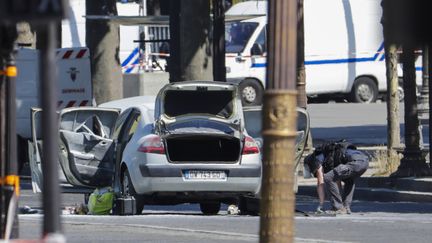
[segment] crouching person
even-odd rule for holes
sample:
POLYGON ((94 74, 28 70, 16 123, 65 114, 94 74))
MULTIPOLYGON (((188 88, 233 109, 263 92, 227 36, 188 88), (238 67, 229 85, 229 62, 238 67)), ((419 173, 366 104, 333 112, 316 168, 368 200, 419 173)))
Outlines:
POLYGON ((355 185, 355 180, 361 176, 367 169, 369 165, 369 157, 364 153, 360 151, 353 145, 344 141, 333 143, 328 143, 316 148, 314 152, 306 157, 304 161, 305 169, 305 176, 308 172, 317 178, 317 192, 319 199, 319 205, 317 209, 317 213, 324 213, 323 206, 325 198, 325 192, 327 192, 329 196, 332 209, 325 212, 336 214, 351 214, 351 205, 354 193, 355 185))

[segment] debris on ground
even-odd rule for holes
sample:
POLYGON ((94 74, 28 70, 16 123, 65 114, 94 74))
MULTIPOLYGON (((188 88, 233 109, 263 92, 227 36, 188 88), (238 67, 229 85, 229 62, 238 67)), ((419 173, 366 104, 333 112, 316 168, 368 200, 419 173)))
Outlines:
POLYGON ((19 208, 19 213, 22 214, 34 214, 38 213, 38 210, 37 209, 33 209, 29 206, 26 206, 19 208))
POLYGON ((237 205, 229 205, 227 210, 227 214, 230 215, 239 215, 240 213, 240 211, 237 205))

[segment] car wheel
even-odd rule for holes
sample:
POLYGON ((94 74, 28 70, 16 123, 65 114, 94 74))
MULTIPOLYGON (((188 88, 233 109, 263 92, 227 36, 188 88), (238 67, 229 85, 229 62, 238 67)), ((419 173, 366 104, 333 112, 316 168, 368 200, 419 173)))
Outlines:
POLYGON ((240 83, 239 88, 243 105, 245 106, 250 105, 261 105, 262 103, 263 90, 262 86, 258 83, 258 81, 251 79, 245 79, 240 83))
POLYGON ((362 77, 355 80, 352 90, 350 94, 350 100, 351 102, 360 103, 372 103, 376 101, 378 96, 378 88, 376 84, 371 78, 366 77, 362 77))
POLYGON ((219 202, 207 202, 203 203, 200 203, 200 208, 201 212, 205 215, 215 215, 219 212, 221 207, 221 203, 219 202))
POLYGON ((138 195, 135 190, 130 178, 130 174, 126 168, 123 172, 122 177, 122 183, 121 187, 122 191, 122 195, 125 197, 129 197, 133 196, 135 198, 136 208, 135 214, 141 214, 143 210, 144 206, 143 197, 142 195, 138 195))

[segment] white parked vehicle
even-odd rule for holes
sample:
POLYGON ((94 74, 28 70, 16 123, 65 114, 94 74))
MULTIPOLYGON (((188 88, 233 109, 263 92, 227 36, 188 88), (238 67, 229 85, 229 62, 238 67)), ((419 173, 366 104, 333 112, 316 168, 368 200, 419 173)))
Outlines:
MULTIPOLYGON (((367 103, 376 101, 380 94, 384 94, 387 88, 385 61, 381 20, 382 15, 381 0, 304 0, 305 57, 306 79, 306 92, 309 97, 338 97, 345 98, 352 102, 367 103)), ((266 59, 267 49, 266 45, 267 33, 267 1, 249 1, 235 4, 226 12, 226 16, 246 14, 263 16, 236 22, 229 22, 226 26, 226 55, 227 77, 232 82, 238 83, 241 88, 244 104, 255 105, 261 103, 263 90, 266 85, 266 59), (234 40, 240 36, 239 40, 234 40)), ((421 85, 421 79, 417 79, 418 84, 421 85)))
MULTIPOLYGON (((203 214, 217 214, 222 203, 233 204, 242 196, 255 197, 260 190, 261 182, 261 157, 260 150, 254 139, 246 133, 241 102, 236 85, 226 83, 207 81, 193 81, 168 84, 161 90, 156 99, 140 96, 109 102, 97 107, 63 109, 60 113, 59 149, 60 181, 78 192, 88 192, 88 188, 114 186, 117 197, 134 197, 136 202, 136 213, 141 213, 145 204, 162 204, 199 203, 203 214)), ((34 189, 39 191, 42 177, 40 154, 42 144, 33 128, 32 158, 31 164, 34 189)), ((38 110, 33 111, 33 127, 37 127, 38 110)))
MULTIPOLYGON (((31 137, 31 107, 40 107, 39 51, 34 49, 24 49, 18 49, 16 60, 18 73, 16 81, 16 103, 17 107, 16 118, 16 124, 18 139, 18 160, 21 168, 24 162, 28 161, 27 146, 27 142, 31 137)), ((90 68, 89 49, 82 47, 80 48, 66 48, 58 49, 56 53, 56 62, 58 74, 57 83, 58 110, 66 107, 89 106, 93 105, 93 99, 90 68)))

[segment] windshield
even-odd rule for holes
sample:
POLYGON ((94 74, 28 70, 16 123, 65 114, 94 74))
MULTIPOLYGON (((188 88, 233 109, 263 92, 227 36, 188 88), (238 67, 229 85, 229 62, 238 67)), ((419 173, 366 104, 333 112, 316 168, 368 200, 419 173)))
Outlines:
POLYGON ((258 25, 258 23, 252 22, 228 22, 225 27, 225 48, 226 53, 238 53, 243 51, 248 41, 258 25))

